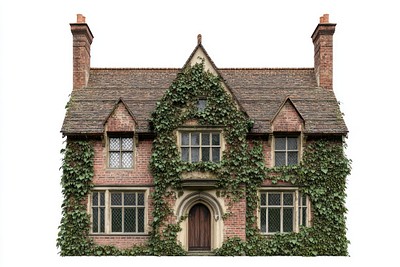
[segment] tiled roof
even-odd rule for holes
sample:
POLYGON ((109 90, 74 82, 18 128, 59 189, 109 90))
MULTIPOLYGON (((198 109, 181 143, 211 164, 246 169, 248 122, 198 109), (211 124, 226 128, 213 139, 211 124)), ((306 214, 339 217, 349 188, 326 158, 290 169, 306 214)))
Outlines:
MULTIPOLYGON (((303 68, 299 69, 287 68, 276 69, 264 68, 253 69, 249 68, 234 69, 220 68, 218 72, 235 96, 240 105, 255 122, 252 133, 271 133, 270 123, 282 103, 289 97, 305 121, 305 132, 309 134, 347 134, 347 128, 341 116, 338 104, 333 92, 317 86, 313 68, 303 68)), ((83 134, 101 134, 104 130, 104 122, 114 108, 116 101, 122 98, 137 122, 137 129, 139 133, 150 132, 149 119, 156 105, 175 78, 180 69, 105 69, 91 68, 89 82, 86 88, 74 90, 71 96, 72 100, 65 118, 61 132, 66 135, 83 134)))

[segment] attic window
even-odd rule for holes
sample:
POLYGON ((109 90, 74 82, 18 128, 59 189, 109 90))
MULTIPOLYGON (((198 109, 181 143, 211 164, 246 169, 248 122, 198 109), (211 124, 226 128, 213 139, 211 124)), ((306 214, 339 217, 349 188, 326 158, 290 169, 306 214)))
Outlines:
POLYGON ((197 108, 199 112, 200 112, 204 111, 207 105, 207 99, 198 99, 197 104, 197 108))

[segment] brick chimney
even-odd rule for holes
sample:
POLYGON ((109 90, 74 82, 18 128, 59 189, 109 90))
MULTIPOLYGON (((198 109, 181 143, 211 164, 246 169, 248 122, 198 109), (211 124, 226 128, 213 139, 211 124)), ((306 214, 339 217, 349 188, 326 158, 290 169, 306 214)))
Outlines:
POLYGON ((70 24, 73 37, 73 89, 78 89, 82 88, 86 86, 89 78, 90 64, 90 52, 91 44, 93 39, 93 35, 90 30, 89 26, 86 24, 84 15, 77 14, 77 22, 70 24))
POLYGON ((314 45, 314 67, 317 81, 318 85, 329 90, 333 90, 333 35, 335 31, 336 24, 329 23, 329 14, 324 14, 320 19, 320 23, 318 24, 311 37, 314 45))

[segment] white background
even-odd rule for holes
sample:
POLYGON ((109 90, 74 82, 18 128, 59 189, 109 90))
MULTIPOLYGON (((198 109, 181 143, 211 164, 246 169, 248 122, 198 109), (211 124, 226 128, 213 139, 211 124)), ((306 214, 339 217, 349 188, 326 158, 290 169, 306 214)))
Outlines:
POLYGON ((186 264, 238 265, 253 264, 288 266, 363 266, 399 266, 399 185, 400 176, 397 170, 399 163, 398 112, 400 47, 398 23, 399 11, 395 1, 327 0, 234 1, 212 0, 195 1, 159 0, 140 1, 38 0, 33 1, 11 0, 0 0, 0 266, 105 266, 112 264, 149 265, 155 264, 176 266, 186 264), (323 13, 330 13, 330 21, 337 24, 334 40, 334 89, 349 129, 347 156, 353 160, 352 173, 348 178, 347 218, 350 257, 319 257, 313 258, 291 257, 215 257, 211 258, 169 257, 59 257, 56 245, 62 198, 60 183, 61 150, 64 140, 60 133, 68 97, 72 89, 72 39, 69 23, 75 22, 77 13, 83 13, 95 37, 92 46, 92 67, 182 67, 197 43, 197 33, 203 34, 203 45, 218 67, 313 67, 313 45, 310 37, 323 13))

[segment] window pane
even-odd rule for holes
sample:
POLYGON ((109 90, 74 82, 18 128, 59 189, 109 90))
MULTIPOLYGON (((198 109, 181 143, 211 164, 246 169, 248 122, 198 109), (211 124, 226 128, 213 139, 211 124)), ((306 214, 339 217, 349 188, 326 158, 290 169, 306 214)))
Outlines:
POLYGON ((199 160, 199 148, 192 148, 191 151, 191 162, 198 162, 199 160))
POLYGON ((287 138, 287 150, 297 150, 298 148, 298 138, 287 138))
POLYGON ((122 168, 132 168, 133 166, 133 153, 131 152, 123 152, 122 155, 122 168))
POLYGON ((284 208, 283 211, 283 232, 292 232, 293 230, 293 208, 284 208))
POLYGON ((118 152, 110 152, 109 156, 110 156, 109 162, 109 166, 112 168, 116 168, 120 167, 120 153, 118 152))
POLYGON ((191 145, 193 146, 197 146, 201 143, 199 143, 199 137, 200 139, 199 135, 201 134, 197 133, 191 133, 191 145))
POLYGON ((210 161, 210 148, 208 147, 203 147, 202 150, 202 161, 210 161))
POLYGON ((144 206, 144 193, 137 193, 138 200, 137 201, 137 205, 144 206))
POLYGON ((284 201, 283 205, 287 205, 292 206, 294 201, 293 202, 294 194, 292 193, 284 193, 283 196, 283 203, 284 201))
POLYGON ((268 211, 268 232, 280 232, 280 208, 269 208, 268 211))
POLYGON ((112 226, 112 232, 122 232, 122 208, 113 208, 111 209, 112 215, 112 222, 111 220, 112 226))
POLYGON ((286 138, 275 138, 275 150, 286 150, 286 138))
POLYGON ((266 210, 265 208, 261 208, 260 213, 260 228, 261 232, 266 232, 266 210))
POLYGON ((207 100, 203 99, 199 99, 197 105, 198 111, 204 111, 205 108, 207 103, 207 100))
POLYGON ((120 149, 120 139, 118 138, 111 138, 109 139, 110 143, 109 145, 110 147, 110 151, 119 151, 120 149))
POLYGON ((301 194, 301 199, 303 207, 304 205, 305 207, 307 203, 306 202, 306 195, 305 194, 301 194))
POLYGON ((189 145, 189 133, 182 133, 181 136, 181 145, 189 145))
POLYGON ((136 199, 136 194, 134 193, 125 193, 124 196, 124 205, 135 205, 136 199))
POLYGON ((94 206, 98 206, 98 192, 94 192, 92 196, 92 205, 94 206))
POLYGON ((144 228, 145 222, 144 224, 145 219, 144 221, 145 215, 145 211, 144 213, 145 209, 143 208, 137 208, 138 215, 136 216, 138 216, 137 221, 138 228, 138 232, 144 232, 144 228))
POLYGON ((125 151, 133 151, 133 138, 122 138, 122 150, 125 151))
POLYGON ((206 146, 210 145, 210 134, 208 133, 203 133, 202 136, 202 143, 201 143, 203 146, 208 145, 206 146))
POLYGON ((298 153, 296 152, 288 152, 288 165, 296 165, 298 162, 298 153))
POLYGON ((93 220, 92 227, 92 231, 95 233, 99 232, 98 231, 98 208, 93 208, 92 211, 93 220))
POLYGON ((124 232, 135 232, 136 230, 136 209, 134 208, 125 208, 124 213, 124 232))
POLYGON ((301 213, 302 211, 302 216, 301 225, 306 226, 307 218, 307 208, 305 207, 303 207, 301 213))
POLYGON ((275 152, 275 166, 285 166, 286 164, 286 158, 285 160, 286 153, 284 152, 275 152))
POLYGON ((188 162, 189 160, 189 148, 181 148, 181 157, 182 161, 188 162))
POLYGON ((104 233, 105 231, 105 208, 100 208, 100 232, 104 233))
POLYGON ((122 205, 122 194, 120 193, 112 193, 111 196, 111 205, 122 205))
POLYGON ((280 206, 281 202, 281 194, 279 193, 268 193, 268 205, 271 205, 280 206))
POLYGON ((264 194, 261 194, 261 197, 260 201, 262 206, 265 206, 266 204, 266 194, 262 193, 264 194))
POLYGON ((212 148, 212 161, 215 162, 219 162, 220 160, 220 148, 212 148))
POLYGON ((212 136, 212 145, 216 145, 219 146, 220 144, 220 134, 216 133, 213 133, 212 136))
POLYGON ((98 193, 100 194, 100 205, 103 206, 105 205, 105 193, 103 192, 98 193))

